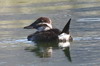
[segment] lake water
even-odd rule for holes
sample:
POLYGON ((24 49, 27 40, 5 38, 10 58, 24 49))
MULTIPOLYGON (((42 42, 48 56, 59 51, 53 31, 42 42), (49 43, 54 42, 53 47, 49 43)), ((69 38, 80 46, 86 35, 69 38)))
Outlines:
POLYGON ((86 1, 88 0, 42 0, 44 1, 38 0, 31 1, 27 0, 19 0, 15 1, 11 0, 4 0, 6 1, 0 0, 0 66, 63 66, 100 66, 100 0, 92 0, 86 1), (26 37, 30 34, 36 31, 37 30, 29 30, 23 29, 23 27, 28 25, 35 21, 38 17, 42 17, 40 16, 50 17, 53 22, 53 27, 58 28, 62 31, 63 27, 67 22, 69 18, 72 18, 72 20, 70 28, 70 32, 74 39, 74 41, 70 43, 71 45, 69 50, 72 61, 73 62, 68 61, 68 59, 62 51, 62 49, 54 49, 51 57, 45 58, 41 58, 38 56, 36 56, 36 53, 25 50, 27 46, 28 47, 34 46, 34 42, 33 44, 28 41, 27 41, 26 37))

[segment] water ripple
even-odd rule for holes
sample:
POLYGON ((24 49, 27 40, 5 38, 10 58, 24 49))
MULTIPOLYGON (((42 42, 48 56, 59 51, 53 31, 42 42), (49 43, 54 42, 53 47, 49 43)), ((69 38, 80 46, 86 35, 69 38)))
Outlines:
MULTIPOLYGON (((28 39, 19 39, 15 40, 9 40, 1 41, 0 44, 14 44, 18 43, 31 44, 36 44, 34 42, 28 41, 26 40, 28 39)), ((76 37, 72 39, 75 41, 82 41, 95 40, 100 40, 100 37, 76 37)))
POLYGON ((81 41, 92 40, 100 40, 100 37, 77 37, 73 39, 76 41, 81 41))
POLYGON ((27 39, 19 39, 17 40, 6 40, 8 41, 4 40, 6 41, 1 41, 0 44, 2 43, 3 44, 13 44, 20 43, 24 43, 31 44, 32 42, 31 41, 27 41, 27 39))
POLYGON ((79 22, 83 22, 94 21, 100 21, 100 18, 83 18, 76 20, 79 22))

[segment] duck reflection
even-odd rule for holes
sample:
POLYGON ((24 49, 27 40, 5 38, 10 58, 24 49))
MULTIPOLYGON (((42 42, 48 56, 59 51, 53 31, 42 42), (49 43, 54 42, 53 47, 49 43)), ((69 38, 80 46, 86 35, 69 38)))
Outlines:
POLYGON ((70 62, 72 62, 71 56, 70 53, 70 47, 67 47, 63 49, 63 51, 65 55, 70 62))
POLYGON ((51 48, 53 47, 44 47, 40 48, 38 47, 36 51, 33 52, 37 53, 35 54, 41 58, 47 58, 52 56, 53 49, 51 48))
POLYGON ((71 61, 70 49, 70 42, 68 41, 64 41, 66 42, 59 42, 58 45, 59 48, 62 49, 62 50, 67 58, 71 63, 72 59, 71 61))
POLYGON ((53 50, 57 49, 61 49, 64 53, 67 58, 71 63, 72 59, 71 61, 70 50, 70 42, 66 41, 67 42, 47 42, 43 43, 45 42, 37 43, 35 48, 33 48, 29 49, 37 55, 35 56, 37 56, 41 58, 48 58, 52 56, 53 52, 53 50))
POLYGON ((46 58, 51 57, 54 49, 58 49, 58 43, 56 42, 39 42, 34 46, 37 46, 33 49, 30 50, 36 53, 36 57, 37 56, 41 58, 46 58))

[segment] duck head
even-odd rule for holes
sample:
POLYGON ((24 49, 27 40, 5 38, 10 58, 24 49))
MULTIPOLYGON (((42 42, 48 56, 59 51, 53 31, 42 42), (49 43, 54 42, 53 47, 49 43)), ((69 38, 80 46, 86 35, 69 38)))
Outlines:
POLYGON ((52 29, 52 22, 50 18, 45 17, 41 17, 39 18, 34 22, 28 26, 25 26, 24 29, 37 29, 38 31, 42 31, 52 29))

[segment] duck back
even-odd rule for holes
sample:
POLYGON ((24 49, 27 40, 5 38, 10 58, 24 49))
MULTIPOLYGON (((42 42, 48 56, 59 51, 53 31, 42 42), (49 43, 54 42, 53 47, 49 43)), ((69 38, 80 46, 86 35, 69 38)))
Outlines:
POLYGON ((54 41, 58 40, 58 35, 62 32, 60 30, 56 29, 50 29, 50 30, 38 32, 38 31, 32 34, 27 37, 28 40, 31 41, 39 42, 39 41, 43 42, 54 41))

